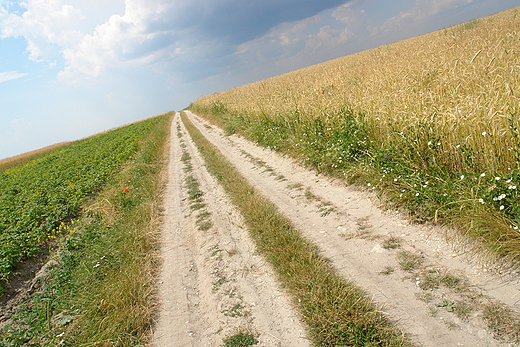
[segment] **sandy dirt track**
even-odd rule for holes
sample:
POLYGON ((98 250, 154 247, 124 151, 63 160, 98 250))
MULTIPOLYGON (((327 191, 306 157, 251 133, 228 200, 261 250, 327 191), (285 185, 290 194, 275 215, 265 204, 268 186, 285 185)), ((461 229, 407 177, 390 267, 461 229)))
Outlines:
MULTIPOLYGON (((520 280, 513 274, 496 275, 476 260, 461 242, 451 246, 445 240, 450 231, 426 225, 412 224, 398 213, 382 210, 371 192, 356 190, 337 181, 320 176, 297 165, 293 161, 236 136, 224 136, 222 131, 188 112, 190 118, 198 128, 237 168, 250 182, 274 203, 301 231, 304 236, 319 246, 324 256, 330 259, 339 273, 365 289, 386 315, 419 346, 504 346, 509 344, 498 342, 486 328, 479 310, 470 311, 465 319, 453 312, 453 306, 467 299, 468 295, 477 296, 481 302, 501 302, 520 312, 520 280), (424 290, 426 278, 401 270, 398 255, 404 252, 420 257, 424 268, 433 273, 450 273, 468 281, 469 285, 464 292, 445 286, 431 286, 424 290)), ((269 266, 257 255, 238 214, 227 200, 223 191, 207 172, 177 115, 172 126, 169 181, 165 206, 166 218, 162 253, 164 257, 160 288, 161 312, 154 336, 154 346, 221 346, 223 338, 242 328, 259 333, 260 346, 307 346, 303 329, 284 294, 278 288, 269 266), (191 211, 186 199, 184 163, 180 160, 184 150, 192 156, 193 174, 199 180, 213 225, 208 231, 200 231, 196 224, 196 212, 191 211), (232 314, 237 306, 242 314, 232 314), (183 136, 179 139, 178 126, 183 136)))
POLYGON ((208 174, 200 157, 182 125, 177 113, 172 124, 172 132, 169 171, 169 182, 166 193, 165 210, 165 223, 162 248, 163 260, 159 290, 161 309, 153 340, 153 346, 221 346, 223 338, 236 334, 240 330, 258 334, 259 346, 308 346, 303 327, 293 312, 285 295, 278 288, 271 269, 255 251, 254 246, 242 224, 241 217, 229 203, 222 189, 213 177, 208 174), (184 171, 185 165, 180 159, 184 152, 189 153, 193 168, 192 175, 200 182, 200 190, 204 192, 203 198, 206 205, 204 209, 194 211, 190 208, 185 187, 185 177, 191 173, 184 171), (210 219, 213 226, 207 230, 200 230, 196 223, 197 217, 203 211, 211 213, 210 219), (178 133, 184 134, 180 139, 178 133))

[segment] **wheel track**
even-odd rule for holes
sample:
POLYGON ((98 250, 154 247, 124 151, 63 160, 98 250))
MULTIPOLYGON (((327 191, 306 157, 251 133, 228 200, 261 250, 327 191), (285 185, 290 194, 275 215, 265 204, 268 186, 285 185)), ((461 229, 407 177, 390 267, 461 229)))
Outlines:
MULTIPOLYGON (((218 128, 210 127, 199 118, 187 112, 193 123, 241 172, 251 183, 273 202, 299 227, 303 234, 319 246, 327 257, 332 260, 339 273, 347 278, 352 279, 368 291, 376 303, 383 305, 385 314, 408 333, 414 341, 423 346, 499 346, 504 344, 494 339, 487 331, 479 315, 471 316, 466 323, 450 312, 440 309, 437 316, 433 316, 432 305, 417 299, 417 295, 422 294, 418 281, 405 279, 411 275, 399 270, 388 276, 380 274, 384 267, 390 265, 397 267, 396 251, 382 249, 381 243, 385 237, 395 236, 403 239, 402 249, 422 255, 434 266, 445 266, 467 275, 475 292, 518 308, 519 302, 515 298, 520 285, 517 277, 502 278, 485 274, 482 269, 468 263, 447 244, 437 229, 427 226, 411 225, 397 215, 385 214, 369 199, 360 192, 332 184, 326 179, 297 167, 292 163, 235 136, 225 137, 218 128), (324 202, 331 203, 334 211, 325 216, 320 208, 324 202), (303 192, 309 187, 314 198, 303 192), (279 178, 290 177, 288 181, 279 178)), ((456 298, 455 292, 443 289, 440 295, 450 300, 456 298)))
POLYGON ((160 277, 159 291, 160 311, 152 342, 153 346, 221 346, 224 337, 233 335, 240 330, 251 332, 258 336, 259 346, 307 346, 302 325, 292 311, 285 294, 278 289, 271 269, 255 251, 255 247, 249 238, 239 215, 227 200, 225 194, 214 178, 204 169, 204 163, 181 123, 177 114, 172 124, 172 134, 168 185, 165 196, 165 223, 162 246, 163 262, 160 277), (197 215, 201 210, 192 211, 183 180, 188 174, 193 175, 200 184, 205 211, 209 212, 213 226, 207 230, 201 230, 197 223, 197 215), (191 158, 192 171, 186 173, 181 158, 185 151, 191 158))

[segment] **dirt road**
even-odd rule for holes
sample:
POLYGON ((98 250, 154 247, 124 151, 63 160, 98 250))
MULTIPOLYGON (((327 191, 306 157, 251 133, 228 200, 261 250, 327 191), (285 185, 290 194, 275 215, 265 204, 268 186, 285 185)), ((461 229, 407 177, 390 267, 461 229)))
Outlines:
MULTIPOLYGON (((370 189, 363 191, 347 187, 341 182, 320 176, 297 165, 293 161, 236 136, 224 136, 221 130, 204 122, 188 111, 189 117, 203 134, 240 170, 242 174, 287 215, 306 237, 317 245, 341 275, 354 281, 368 292, 386 315, 420 346, 499 346, 510 345, 493 337, 497 334, 511 334, 507 327, 515 329, 515 325, 507 324, 493 332, 489 329, 507 310, 514 323, 520 308, 520 280, 516 274, 497 274, 469 250, 470 246, 461 241, 447 243, 446 238, 454 238, 450 231, 427 225, 412 224, 404 217, 395 212, 382 210, 370 189), (502 307, 493 318, 492 308, 502 307)), ((206 172, 204 165, 177 115, 172 126, 169 181, 165 206, 166 219, 162 252, 164 258, 160 286, 161 311, 154 337, 154 346, 221 346, 223 339, 240 331, 252 332, 258 336, 259 346, 307 346, 304 328, 291 308, 289 299, 278 288, 270 267, 257 255, 238 214, 230 204, 215 179, 206 172), (196 178, 204 195, 201 210, 194 210, 190 203, 186 180, 190 175, 196 178), (191 170, 185 167, 191 161, 191 170)))
POLYGON ((160 315, 154 336, 153 346, 221 346, 224 338, 236 335, 241 332, 250 333, 257 336, 258 346, 308 346, 303 327, 292 310, 286 297, 278 288, 271 269, 255 251, 255 247, 243 226, 241 217, 229 203, 224 192, 213 177, 208 174, 200 157, 177 116, 173 120, 169 172, 169 182, 166 193, 165 210, 165 223, 162 248, 163 260, 159 290, 161 304, 160 315), (194 209, 189 200, 189 193, 186 187, 186 178, 191 176, 199 182, 203 200, 199 204, 205 204, 204 208, 194 209), (210 216, 200 223, 200 215, 210 216), (187 165, 191 165, 192 169, 187 171, 187 165))

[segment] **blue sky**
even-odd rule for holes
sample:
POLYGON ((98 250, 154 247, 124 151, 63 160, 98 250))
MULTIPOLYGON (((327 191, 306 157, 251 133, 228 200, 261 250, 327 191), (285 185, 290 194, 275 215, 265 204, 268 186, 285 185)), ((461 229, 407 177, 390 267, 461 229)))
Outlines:
POLYGON ((59 142, 77 139, 157 114, 184 108, 197 97, 259 80, 342 56, 422 34, 508 9, 520 5, 518 0, 205 0, 0 0, 0 159, 59 142))

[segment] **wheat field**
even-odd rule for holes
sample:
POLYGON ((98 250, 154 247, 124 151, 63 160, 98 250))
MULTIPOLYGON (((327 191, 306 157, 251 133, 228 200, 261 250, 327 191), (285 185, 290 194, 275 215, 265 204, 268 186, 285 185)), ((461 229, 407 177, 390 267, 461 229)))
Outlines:
POLYGON ((517 191, 520 181, 520 6, 506 11, 427 34, 344 57, 243 86, 199 98, 189 108, 221 126, 229 133, 239 133, 260 144, 291 155, 311 167, 384 192, 386 198, 426 220, 446 223, 489 243, 500 252, 513 252, 520 260, 520 195, 517 191))
POLYGON ((519 7, 508 11, 403 41, 340 58, 283 75, 201 98, 195 101, 194 106, 205 108, 219 101, 233 114, 243 114, 253 117, 271 117, 280 115, 310 117, 319 116, 326 120, 335 116, 344 106, 365 115, 371 133, 384 141, 402 132, 407 133, 410 127, 425 126, 442 139, 444 150, 453 152, 457 145, 467 144, 477 151, 485 147, 488 152, 492 171, 510 164, 517 157, 510 149, 518 144, 512 138, 510 127, 512 122, 516 127, 520 102, 520 24, 519 7), (508 153, 504 154, 503 148, 508 148, 508 153))

